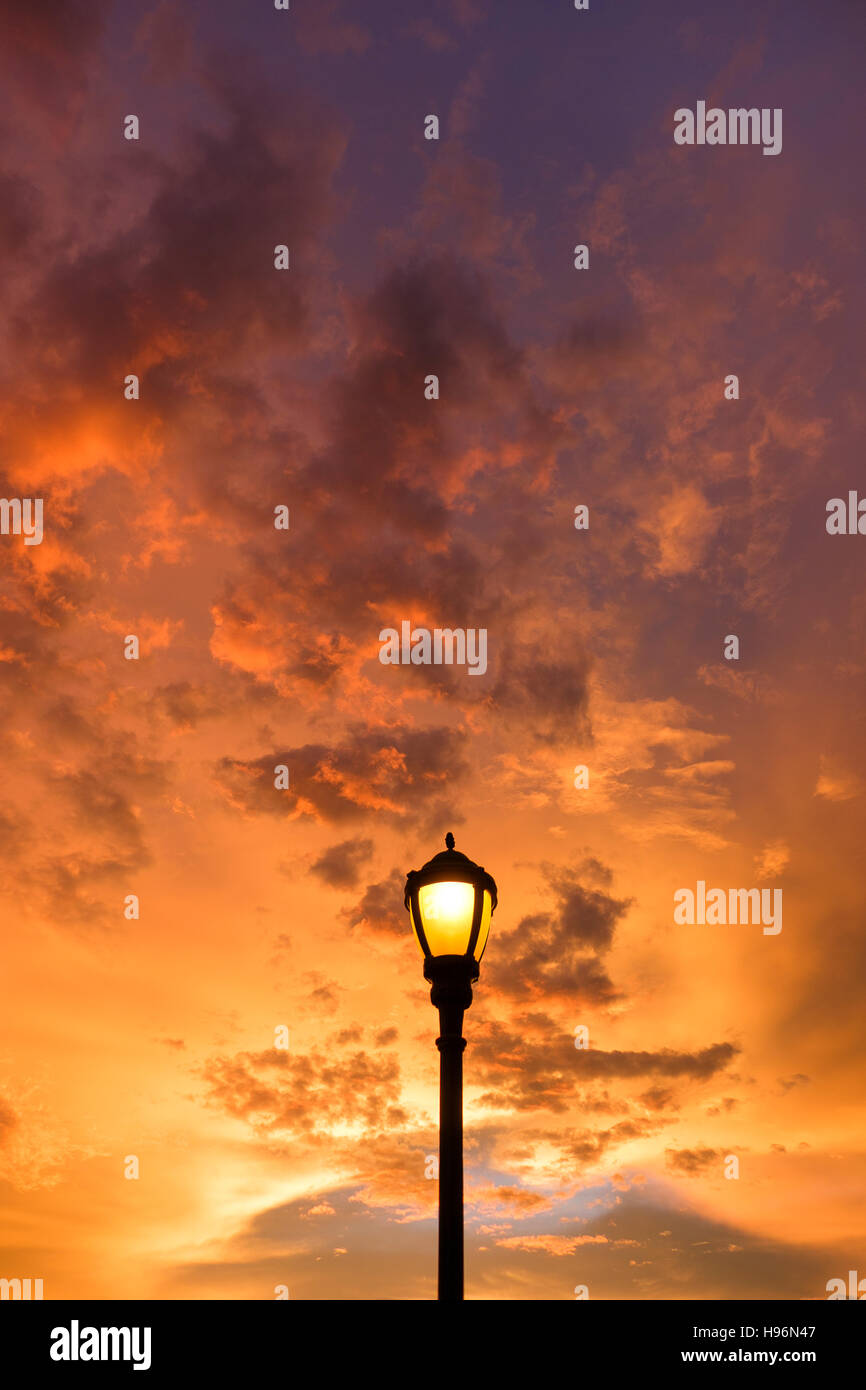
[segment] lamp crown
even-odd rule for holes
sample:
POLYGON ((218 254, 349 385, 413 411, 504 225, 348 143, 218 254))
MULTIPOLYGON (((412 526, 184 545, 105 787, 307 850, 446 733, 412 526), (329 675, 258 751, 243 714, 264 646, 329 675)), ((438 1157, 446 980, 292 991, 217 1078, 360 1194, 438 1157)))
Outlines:
POLYGON ((435 882, 454 881, 475 883, 491 892, 493 909, 497 903, 497 888, 492 876, 462 852, 455 848, 454 835, 449 831, 445 837, 446 849, 439 852, 420 869, 408 872, 404 898, 405 906, 409 907, 411 893, 414 887, 435 882))

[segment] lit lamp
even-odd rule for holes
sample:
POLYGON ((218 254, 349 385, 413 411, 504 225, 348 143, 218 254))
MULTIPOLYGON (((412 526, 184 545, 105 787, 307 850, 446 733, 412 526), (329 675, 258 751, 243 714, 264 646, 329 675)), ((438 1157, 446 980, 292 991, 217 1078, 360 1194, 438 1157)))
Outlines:
POLYGON ((438 1293, 439 1300, 463 1300, 463 1211, 462 1092, 463 1014, 472 1002, 472 985, 479 978, 479 964, 487 942, 492 914, 497 904, 497 889, 493 877, 454 847, 454 836, 446 835, 446 850, 436 855, 419 870, 408 872, 404 899, 424 961, 424 976, 431 984, 431 1000, 440 1014, 440 1035, 436 1040, 440 1055, 439 1258, 438 1293))

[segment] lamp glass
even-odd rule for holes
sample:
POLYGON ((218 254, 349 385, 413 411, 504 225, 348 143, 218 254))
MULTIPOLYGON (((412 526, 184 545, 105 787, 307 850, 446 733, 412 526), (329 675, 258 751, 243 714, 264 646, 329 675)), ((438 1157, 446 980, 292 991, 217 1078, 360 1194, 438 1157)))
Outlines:
POLYGON ((418 902, 421 919, 431 955, 435 957, 443 955, 464 955, 468 949, 475 902, 475 887, 470 882, 433 882, 418 890, 418 902))
POLYGON ((492 898, 490 893, 486 888, 483 892, 483 905, 478 937, 474 951, 475 961, 480 962, 485 948, 490 928, 492 912, 492 898))

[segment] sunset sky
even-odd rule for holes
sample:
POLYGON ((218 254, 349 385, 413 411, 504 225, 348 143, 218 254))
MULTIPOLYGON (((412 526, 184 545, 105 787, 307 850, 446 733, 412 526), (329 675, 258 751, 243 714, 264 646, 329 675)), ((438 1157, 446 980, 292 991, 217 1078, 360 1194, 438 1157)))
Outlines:
POLYGON ((0 1276, 43 1278, 45 1298, 274 1299, 433 1299, 436 1281, 437 1022, 403 903, 404 875, 444 847, 445 833, 496 877, 500 900, 465 1029, 466 1298, 487 1299, 677 1299, 825 1299, 827 1280, 866 1270, 864 806, 866 791, 866 537, 827 534, 826 502, 865 487, 862 69, 866 8, 852 0, 596 0, 579 13, 568 0, 298 0, 282 12, 268 0, 1 0, 0 141, 0 496, 44 499, 43 543, 1 534, 0 629, 0 1276), (783 110, 783 148, 675 145, 674 111, 697 104, 783 110), (487 631, 488 669, 381 664, 379 631, 402 623, 487 631), (675 924, 674 893, 709 887, 783 890, 783 927, 675 924))

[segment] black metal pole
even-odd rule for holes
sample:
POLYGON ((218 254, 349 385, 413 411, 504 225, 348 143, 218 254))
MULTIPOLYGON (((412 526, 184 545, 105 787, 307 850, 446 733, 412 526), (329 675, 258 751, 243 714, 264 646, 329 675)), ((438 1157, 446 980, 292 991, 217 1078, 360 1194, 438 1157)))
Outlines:
POLYGON ((473 958, 446 956, 425 961, 425 976, 431 983, 431 1001, 439 1011, 440 1035, 436 1041, 440 1054, 439 1230, 438 1300, 443 1301, 462 1301, 464 1294, 463 1164, 463 1126, 462 1059, 466 1044, 463 1035, 463 1015, 472 1002, 472 984, 478 979, 478 967, 473 958))
POLYGON ((440 1034, 436 1041, 440 1054, 439 1226, 438 1297, 439 1301, 462 1301, 464 1296, 463 1156, 462 1058, 466 1043, 462 1033, 464 1009, 461 1002, 452 999, 439 1004, 440 1034))

